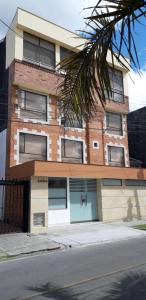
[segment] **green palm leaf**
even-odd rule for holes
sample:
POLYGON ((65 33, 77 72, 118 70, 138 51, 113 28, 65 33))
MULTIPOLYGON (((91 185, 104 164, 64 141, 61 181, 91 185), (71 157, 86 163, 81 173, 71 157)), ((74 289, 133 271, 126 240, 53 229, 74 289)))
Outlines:
POLYGON ((68 118, 72 118, 74 112, 79 120, 81 116, 86 120, 92 118, 99 106, 105 106, 105 89, 110 96, 111 90, 110 81, 108 73, 108 64, 106 60, 108 50, 111 54, 112 62, 114 69, 114 58, 125 68, 128 69, 127 60, 123 54, 123 48, 125 48, 129 56, 130 63, 135 68, 140 69, 134 38, 134 31, 136 22, 139 22, 141 18, 146 16, 146 1, 138 0, 109 0, 107 5, 101 0, 99 0, 93 10, 91 16, 86 19, 87 28, 87 32, 84 32, 88 37, 87 41, 81 51, 76 53, 72 56, 62 62, 61 67, 66 70, 65 78, 59 87, 59 94, 63 104, 62 109, 68 118))

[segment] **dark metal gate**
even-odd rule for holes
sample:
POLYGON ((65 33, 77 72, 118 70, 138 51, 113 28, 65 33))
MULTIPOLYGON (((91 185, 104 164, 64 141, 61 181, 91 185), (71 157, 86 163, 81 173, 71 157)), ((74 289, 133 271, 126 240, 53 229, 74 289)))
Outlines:
POLYGON ((28 181, 6 180, 0 180, 0 234, 16 232, 28 232, 28 227, 29 207, 29 183, 28 181))

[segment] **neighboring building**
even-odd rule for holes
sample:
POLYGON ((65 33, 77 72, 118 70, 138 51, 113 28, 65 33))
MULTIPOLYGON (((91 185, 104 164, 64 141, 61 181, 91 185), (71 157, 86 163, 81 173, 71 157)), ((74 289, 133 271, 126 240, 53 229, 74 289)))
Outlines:
POLYGON ((129 161, 127 131, 127 116, 129 109, 127 83, 127 71, 115 62, 116 71, 111 69, 111 59, 108 57, 112 94, 107 101, 105 112, 99 105, 96 116, 87 125, 83 121, 75 122, 74 128, 64 116, 59 116, 59 108, 57 94, 58 81, 64 78, 63 72, 59 73, 55 67, 60 60, 69 55, 73 51, 78 51, 77 46, 82 44, 86 41, 67 30, 19 8, 18 8, 10 29, 6 36, 6 59, 4 73, 8 75, 8 89, 5 83, 8 96, 8 114, 4 114, 6 118, 5 126, 0 134, 0 139, 7 148, 6 157, 0 158, 3 163, 1 177, 22 179, 26 178, 31 181, 30 190, 30 211, 29 228, 30 232, 46 232, 49 224, 63 224, 67 223, 97 220, 105 221, 120 220, 127 220, 134 217, 140 218, 140 214, 137 212, 136 191, 141 209, 141 217, 146 217, 146 205, 143 201, 143 195, 146 195, 146 170, 141 174, 138 169, 129 169, 129 161), (132 201, 132 209, 129 216, 129 201, 132 201), (139 193, 139 184, 142 184, 143 194, 139 193))
POLYGON ((129 113, 128 116, 128 131, 129 149, 129 153, 131 160, 131 167, 134 163, 135 164, 140 167, 145 168, 146 168, 146 132, 145 128, 146 120, 146 107, 143 107, 139 109, 129 113))

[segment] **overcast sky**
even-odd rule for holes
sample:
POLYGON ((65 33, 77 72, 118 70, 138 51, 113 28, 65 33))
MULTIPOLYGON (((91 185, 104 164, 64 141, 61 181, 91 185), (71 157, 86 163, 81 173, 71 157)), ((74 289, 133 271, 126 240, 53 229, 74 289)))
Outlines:
MULTIPOLYGON (((32 12, 44 18, 57 24, 73 31, 82 30, 85 28, 84 17, 89 15, 90 11, 84 9, 95 4, 98 0, 0 0, 0 18, 9 25, 15 13, 17 7, 20 7, 32 12)), ((146 88, 145 90, 146 82, 146 43, 144 39, 142 39, 143 33, 140 40, 138 44, 139 48, 139 57, 141 61, 142 75, 141 77, 133 72, 132 77, 134 80, 134 84, 130 79, 129 82, 130 110, 133 110, 146 105, 146 88)), ((7 28, 1 22, 0 29, 0 39, 6 34, 7 28)))

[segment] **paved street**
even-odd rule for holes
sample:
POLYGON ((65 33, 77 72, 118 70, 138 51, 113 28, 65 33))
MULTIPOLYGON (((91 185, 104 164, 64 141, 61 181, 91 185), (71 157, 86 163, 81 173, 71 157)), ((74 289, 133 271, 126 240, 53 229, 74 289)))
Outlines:
MULTIPOLYGON (((102 299, 106 291, 110 289, 112 283, 116 282, 121 290, 120 293, 130 292, 131 284, 134 295, 129 298, 127 298, 124 293, 122 298, 113 298, 115 299, 137 299, 141 300, 146 299, 146 291, 144 291, 146 276, 145 274, 136 275, 138 271, 146 272, 146 238, 137 238, 126 241, 113 243, 100 246, 96 246, 80 248, 76 248, 69 250, 56 251, 56 252, 48 254, 29 257, 0 263, 0 299, 4 300, 25 299, 45 300, 46 299, 66 300, 79 299, 88 299, 92 300, 97 299, 102 299), (145 298, 140 297, 140 288, 145 294, 145 298), (121 282, 122 275, 126 273, 126 278, 121 282), (137 288, 139 297, 135 298, 137 294, 137 288), (136 283, 135 285, 134 277, 136 277, 136 283)), ((112 299, 108 291, 106 300, 112 299)))

